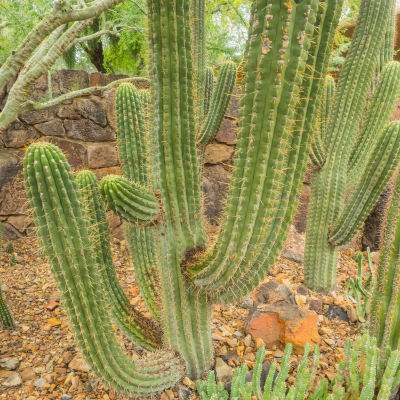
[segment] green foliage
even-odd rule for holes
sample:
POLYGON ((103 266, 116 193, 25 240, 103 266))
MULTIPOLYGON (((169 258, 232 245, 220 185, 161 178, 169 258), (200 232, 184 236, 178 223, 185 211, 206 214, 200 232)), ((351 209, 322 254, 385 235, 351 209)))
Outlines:
POLYGON ((15 254, 14 252, 11 256, 9 263, 9 266, 12 267, 16 265, 16 261, 15 254))
MULTIPOLYGON (((371 295, 364 287, 362 282, 363 272, 363 255, 361 252, 357 252, 354 257, 354 259, 358 264, 358 273, 356 278, 348 278, 346 282, 345 289, 345 297, 349 298, 350 297, 356 304, 357 315, 364 318, 368 307, 368 299, 371 295)), ((368 264, 371 271, 373 270, 372 262, 369 247, 367 251, 368 264)))
POLYGON ((230 396, 221 383, 215 384, 214 371, 209 371, 206 381, 197 380, 196 384, 201 400, 207 400, 250 399, 251 395, 261 400, 276 400, 280 399, 291 400, 295 399, 300 400, 307 398, 311 400, 340 400, 355 399, 372 400, 378 388, 377 399, 381 400, 390 398, 392 391, 399 382, 400 374, 397 370, 400 360, 400 351, 395 351, 391 353, 380 379, 377 379, 379 360, 379 350, 376 344, 376 340, 365 333, 364 336, 356 338, 355 343, 351 344, 350 339, 346 339, 344 358, 340 361, 337 373, 330 385, 325 377, 315 385, 316 374, 319 362, 319 347, 315 347, 313 360, 310 366, 308 358, 310 349, 309 344, 305 347, 305 352, 296 372, 295 380, 292 386, 288 387, 285 383, 290 367, 289 359, 291 352, 291 344, 286 346, 283 355, 279 373, 277 373, 277 363, 270 365, 264 388, 260 384, 260 373, 265 354, 265 348, 258 349, 254 370, 252 382, 245 382, 247 367, 246 362, 236 369, 233 376, 230 396), (313 392, 308 392, 314 387, 313 392))
POLYGON ((11 254, 14 252, 13 243, 10 241, 9 241, 6 246, 6 250, 5 248, 6 253, 11 254))

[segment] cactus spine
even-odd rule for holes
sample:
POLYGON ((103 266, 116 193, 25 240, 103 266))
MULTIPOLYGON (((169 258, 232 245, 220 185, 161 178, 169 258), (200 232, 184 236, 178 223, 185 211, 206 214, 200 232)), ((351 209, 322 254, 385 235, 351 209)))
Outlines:
MULTIPOLYGON (((0 325, 4 328, 2 329, 14 330, 15 328, 15 324, 12 316, 7 304, 5 302, 3 298, 1 287, 0 288, 0 325)), ((1 241, 2 225, 0 222, 0 267, 1 265, 1 241)), ((9 241, 6 248, 6 252, 8 247, 10 242, 9 241)))
MULTIPOLYGON (((314 0, 276 1, 257 0, 253 3, 246 47, 239 137, 231 188, 221 232, 215 247, 205 254, 206 237, 202 215, 202 151, 218 132, 235 81, 236 67, 229 61, 222 66, 210 101, 208 72, 204 65, 204 1, 166 0, 150 0, 148 4, 151 90, 149 99, 146 92, 138 92, 132 85, 124 84, 118 88, 116 99, 119 150, 124 178, 105 178, 101 186, 109 207, 122 216, 140 288, 150 310, 161 323, 165 348, 177 349, 184 359, 188 377, 198 378, 209 368, 213 355, 210 325, 211 308, 216 301, 232 301, 251 291, 266 273, 281 249, 296 208, 309 154, 313 121, 317 118, 318 103, 335 30, 341 14, 342 1, 318 2, 314 0), (192 38, 200 38, 194 47, 192 38), (202 21, 192 22, 201 16, 202 21)), ((76 330, 78 343, 89 363, 105 382, 121 391, 141 395, 164 388, 179 377, 179 361, 169 352, 151 357, 162 360, 153 367, 155 376, 133 375, 136 370, 119 352, 115 352, 110 320, 118 317, 115 302, 118 292, 106 294, 109 289, 102 267, 100 250, 91 230, 96 223, 85 210, 83 192, 75 181, 63 156, 54 146, 40 143, 29 146, 24 165, 26 184, 40 238, 45 248, 60 288, 68 302, 69 315, 76 330), (91 315, 83 321, 75 310, 87 312, 91 315), (89 335, 99 328, 99 342, 89 335), (168 364, 163 363, 169 357, 174 359, 168 364)), ((140 327, 129 336, 135 341, 140 327)), ((284 380, 278 382, 279 390, 284 390, 284 380)), ((246 397, 252 393, 250 384, 246 397)))
POLYGON ((385 65, 380 75, 366 113, 366 118, 357 138, 357 133, 363 114, 363 109, 376 65, 372 60, 377 60, 386 27, 381 21, 387 21, 391 7, 391 1, 371 0, 362 0, 358 21, 348 54, 341 72, 328 118, 326 134, 315 133, 311 159, 314 168, 311 188, 312 192, 308 218, 305 255, 305 283, 313 290, 328 291, 336 285, 336 270, 339 246, 349 241, 361 226, 388 181, 397 167, 399 161, 400 127, 398 122, 388 123, 396 100, 400 92, 400 67, 398 63, 390 62, 385 65), (345 205, 346 189, 351 189, 350 197, 345 205))

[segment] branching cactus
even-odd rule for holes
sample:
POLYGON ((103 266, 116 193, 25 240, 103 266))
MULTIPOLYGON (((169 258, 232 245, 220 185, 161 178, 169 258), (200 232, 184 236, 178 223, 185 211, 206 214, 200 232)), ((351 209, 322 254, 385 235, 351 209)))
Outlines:
POLYGON ((391 1, 371 0, 362 0, 358 21, 348 54, 342 69, 334 96, 329 99, 328 94, 333 92, 333 83, 331 79, 326 80, 324 115, 320 114, 320 118, 325 119, 314 136, 310 160, 314 169, 311 188, 311 198, 308 217, 305 256, 305 284, 314 290, 326 292, 334 288, 336 284, 336 272, 338 257, 338 247, 349 242, 361 227, 385 186, 397 168, 400 160, 400 122, 388 123, 396 102, 400 94, 400 64, 392 61, 385 64, 380 73, 360 129, 361 122, 368 92, 370 88, 379 54, 387 47, 391 47, 393 55, 393 40, 390 44, 386 39, 393 34, 384 35, 388 28, 394 29, 391 23, 387 26, 390 12, 394 12, 391 1), (376 11, 372 17, 369 12, 373 7, 376 11), (385 46, 381 48, 385 37, 385 46))
MULTIPOLYGON (((15 328, 15 324, 12 316, 7 304, 5 302, 3 298, 1 286, 0 289, 0 324, 3 328, 4 329, 14 330, 15 328)), ((1 241, 2 225, 0 222, 0 267, 1 265, 1 241)), ((9 247, 9 244, 7 244, 7 247, 9 247)))
MULTIPOLYGON (((197 379, 209 369, 213 356, 210 325, 211 311, 215 302, 231 302, 250 292, 266 274, 280 252, 296 209, 308 159, 314 122, 317 118, 319 103, 334 36, 341 12, 342 1, 319 2, 315 0, 277 1, 256 0, 252 6, 243 70, 244 74, 237 148, 231 185, 220 235, 214 247, 209 249, 202 216, 202 176, 205 146, 214 140, 228 106, 236 76, 236 67, 231 61, 222 64, 215 86, 210 70, 205 67, 204 1, 148 0, 150 56, 150 92, 140 91, 128 83, 119 86, 116 98, 119 154, 124 177, 106 176, 100 184, 100 191, 107 206, 122 217, 141 293, 155 321, 149 325, 149 336, 140 314, 130 308, 116 280, 111 259, 100 196, 91 196, 98 186, 93 176, 84 170, 75 180, 63 154, 53 144, 35 143, 27 149, 24 164, 25 182, 40 240, 45 250, 63 296, 79 347, 96 374, 108 385, 123 393, 147 395, 173 384, 180 376, 181 359, 188 376, 197 379), (133 364, 118 350, 113 334, 111 320, 134 341, 148 349, 163 346, 147 359, 133 364)), ((284 390, 284 382, 280 382, 280 391, 284 390)))

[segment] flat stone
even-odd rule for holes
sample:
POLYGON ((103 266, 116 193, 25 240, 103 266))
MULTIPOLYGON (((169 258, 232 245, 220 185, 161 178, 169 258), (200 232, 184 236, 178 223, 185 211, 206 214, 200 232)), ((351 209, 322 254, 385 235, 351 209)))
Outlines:
POLYGON ((231 98, 230 103, 226 112, 225 115, 226 116, 237 118, 239 117, 240 103, 241 98, 242 96, 241 92, 241 88, 238 87, 234 87, 233 93, 231 98))
POLYGON ((116 109, 115 106, 115 97, 117 88, 113 88, 103 93, 105 99, 107 116, 108 123, 116 132, 117 128, 116 109))
POLYGON ((36 378, 36 374, 32 367, 29 367, 27 368, 20 373, 22 374, 20 374, 23 381, 27 381, 32 380, 36 378))
POLYGON ((260 285, 256 290, 254 294, 255 299, 258 304, 272 304, 281 303, 292 304, 296 304, 295 299, 289 287, 283 284, 279 284, 275 281, 270 281, 260 285))
POLYGON ((20 120, 29 125, 34 125, 50 121, 50 120, 54 119, 60 107, 59 105, 51 107, 40 110, 27 112, 19 116, 20 120))
POLYGON ((23 233, 31 223, 33 221, 28 216, 24 215, 20 215, 18 216, 10 216, 7 220, 8 224, 9 223, 20 232, 23 233))
POLYGON ((42 387, 42 385, 47 381, 43 378, 40 378, 40 379, 35 382, 34 381, 34 386, 38 387, 42 387))
POLYGON ((52 311, 60 305, 58 304, 60 303, 53 301, 49 303, 46 308, 51 311, 52 311))
POLYGON ((352 322, 354 323, 357 322, 358 318, 358 316, 355 308, 353 307, 349 307, 348 312, 347 310, 347 315, 351 321, 352 322))
POLYGON ((28 126, 17 120, 11 123, 7 128, 2 136, 2 140, 5 146, 5 147, 16 148, 20 148, 29 144, 37 139, 39 135, 36 131, 28 126))
POLYGON ((93 121, 97 124, 103 127, 107 126, 107 118, 106 109, 102 102, 98 99, 92 98, 79 98, 74 100, 74 106, 77 111, 84 117, 89 119, 93 121))
POLYGON ((9 223, 5 222, 3 222, 2 225, 2 239, 5 241, 15 240, 20 238, 24 236, 23 235, 11 225, 9 223))
POLYGON ((70 363, 69 366, 70 369, 87 373, 91 371, 90 367, 82 357, 78 355, 74 357, 70 363))
POLYGON ((12 372, 8 377, 4 383, 3 381, 3 385, 7 387, 13 387, 21 385, 22 381, 20 374, 16 372, 12 372))
POLYGON ((56 76, 60 83, 60 89, 61 93, 67 93, 89 87, 89 76, 88 72, 81 70, 63 70, 65 69, 56 71, 56 76))
POLYGON ((99 86, 104 86, 104 81, 105 81, 102 73, 100 72, 93 72, 89 74, 90 87, 99 86))
POLYGON ((39 130, 43 135, 50 136, 64 136, 65 134, 65 130, 62 121, 58 119, 54 119, 51 121, 35 125, 35 128, 39 130))
POLYGON ((72 168, 77 169, 87 167, 87 152, 86 148, 82 144, 63 139, 56 137, 51 137, 47 136, 43 139, 46 141, 54 144, 62 150, 68 161, 68 162, 72 168))
POLYGON ((323 305, 321 300, 315 299, 317 300, 310 300, 309 303, 309 308, 311 311, 315 311, 317 314, 321 314, 322 312, 322 307, 323 305))
POLYGON ((216 137, 216 140, 221 143, 224 143, 230 145, 235 145, 237 142, 237 134, 239 129, 235 120, 227 119, 229 118, 224 118, 224 119, 218 133, 216 137))
POLYGON ((230 367, 219 357, 217 357, 216 360, 215 364, 215 368, 216 380, 224 385, 232 379, 233 374, 230 367))
POLYGON ((76 113, 73 107, 68 105, 66 105, 61 107, 57 114, 57 116, 63 119, 77 120, 82 118, 82 116, 80 114, 76 113))
POLYGON ((224 162, 226 162, 230 160, 236 148, 227 145, 216 143, 212 143, 206 147, 205 158, 205 164, 218 164, 224 162))
POLYGON ((119 164, 117 148, 111 144, 96 144, 94 145, 89 145, 87 149, 88 153, 88 160, 89 168, 100 168, 116 166, 119 164))
POLYGON ((87 119, 82 119, 80 120, 65 120, 64 125, 67 132, 67 137, 84 141, 96 142, 101 141, 110 141, 116 139, 116 135, 114 131, 108 128, 103 128, 96 124, 92 121, 87 119))
POLYGON ((215 225, 219 225, 225 207, 225 203, 228 192, 230 181, 232 174, 219 165, 204 166, 204 180, 203 184, 204 200, 204 214, 206 219, 209 224, 215 225))
POLYGON ((237 302, 237 306, 243 309, 251 309, 254 305, 254 303, 252 297, 249 295, 244 297, 237 302))
POLYGON ((298 263, 303 263, 304 261, 305 237, 296 231, 295 227, 291 224, 288 237, 286 241, 283 249, 281 253, 281 256, 291 261, 298 263))
POLYGON ((17 369, 20 363, 18 359, 14 357, 8 357, 6 358, 0 358, 0 367, 5 369, 9 371, 17 369))

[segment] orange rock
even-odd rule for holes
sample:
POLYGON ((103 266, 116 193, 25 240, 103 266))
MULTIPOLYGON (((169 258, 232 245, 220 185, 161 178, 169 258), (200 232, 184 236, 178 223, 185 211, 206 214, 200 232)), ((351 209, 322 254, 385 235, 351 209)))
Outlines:
POLYGON ((251 311, 246 321, 245 327, 247 332, 251 334, 254 338, 261 338, 267 347, 281 344, 285 345, 291 343, 293 347, 293 352, 297 354, 303 354, 305 345, 309 342, 311 346, 311 352, 314 348, 314 345, 320 343, 320 339, 317 322, 319 317, 315 312, 302 309, 295 305, 291 304, 272 304, 268 305, 260 305, 255 309, 251 311))
POLYGON ((59 326, 61 325, 61 321, 57 320, 59 319, 54 318, 50 318, 48 321, 48 325, 49 324, 54 327, 55 326, 59 326))

